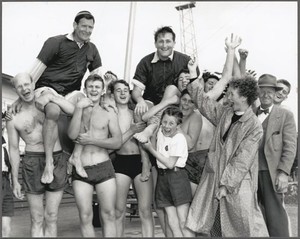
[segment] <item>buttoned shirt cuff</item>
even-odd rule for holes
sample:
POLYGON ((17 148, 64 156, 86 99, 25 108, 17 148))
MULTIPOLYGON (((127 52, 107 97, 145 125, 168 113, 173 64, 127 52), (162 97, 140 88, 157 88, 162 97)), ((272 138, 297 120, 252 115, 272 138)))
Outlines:
POLYGON ((132 79, 131 82, 133 85, 138 87, 142 90, 146 90, 144 89, 146 88, 144 84, 139 81, 135 79, 132 79))

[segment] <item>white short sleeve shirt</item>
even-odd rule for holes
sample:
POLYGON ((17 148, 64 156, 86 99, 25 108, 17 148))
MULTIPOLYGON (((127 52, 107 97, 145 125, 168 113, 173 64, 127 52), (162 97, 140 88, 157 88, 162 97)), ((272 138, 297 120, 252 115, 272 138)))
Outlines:
MULTIPOLYGON (((161 127, 158 131, 157 138, 157 151, 163 155, 168 158, 172 156, 176 156, 179 157, 175 165, 177 167, 181 167, 181 168, 185 167, 188 156, 188 148, 187 143, 185 137, 182 133, 178 133, 172 137, 167 137, 162 134, 161 127)), ((167 167, 158 160, 157 161, 158 168, 167 169, 167 167)))

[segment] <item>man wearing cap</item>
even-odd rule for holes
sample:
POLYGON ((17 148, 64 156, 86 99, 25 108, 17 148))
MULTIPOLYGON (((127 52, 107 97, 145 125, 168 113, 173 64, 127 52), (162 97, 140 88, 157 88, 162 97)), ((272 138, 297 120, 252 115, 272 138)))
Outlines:
POLYGON ((287 192, 288 184, 288 178, 295 158, 296 150, 296 127, 293 115, 290 111, 274 104, 275 93, 283 88, 277 86, 275 76, 268 74, 263 74, 258 80, 260 105, 255 111, 262 124, 264 133, 259 149, 259 166, 258 189, 258 199, 263 211, 270 237, 287 237, 290 235, 289 228, 289 219, 284 204, 284 193, 287 192))
MULTIPOLYGON (((70 102, 75 104, 79 98, 83 98, 83 94, 79 91, 81 87, 81 82, 87 69, 93 74, 98 73, 102 65, 99 53, 95 45, 89 41, 94 27, 95 20, 92 14, 88 11, 81 11, 76 16, 73 25, 74 31, 69 34, 54 36, 46 40, 30 72, 31 77, 36 85, 35 93, 37 106, 46 113, 46 117, 43 129, 43 137, 45 146, 46 160, 46 166, 41 179, 42 183, 51 183, 53 179, 53 151, 54 145, 58 137, 57 130, 61 108, 50 101, 53 95, 60 95, 70 102)), ((13 105, 13 112, 17 111, 21 106, 20 98, 13 105)))

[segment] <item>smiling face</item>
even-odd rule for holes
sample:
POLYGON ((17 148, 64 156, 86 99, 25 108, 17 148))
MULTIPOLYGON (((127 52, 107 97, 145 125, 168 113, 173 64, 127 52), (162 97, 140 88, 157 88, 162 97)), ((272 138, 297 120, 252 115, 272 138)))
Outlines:
POLYGON ((103 82, 100 80, 93 80, 95 81, 90 80, 86 82, 86 87, 84 88, 84 92, 90 100, 95 103, 99 103, 100 102, 100 98, 103 92, 103 82))
POLYGON ((171 116, 167 114, 165 114, 162 119, 161 126, 162 124, 162 132, 164 136, 168 137, 172 137, 176 134, 177 130, 177 126, 178 126, 177 120, 175 116, 171 116))
POLYGON ((162 33, 157 36, 157 39, 155 43, 155 46, 157 50, 158 55, 161 60, 167 60, 170 55, 172 54, 174 46, 175 46, 175 42, 173 39, 173 35, 170 33, 162 33))
POLYGON ((247 101, 245 97, 244 96, 240 96, 238 88, 229 87, 228 90, 228 94, 227 98, 228 100, 228 104, 232 107, 234 112, 240 111, 244 111, 245 109, 245 105, 247 101))
POLYGON ((259 97, 261 104, 262 108, 266 108, 270 107, 273 103, 275 96, 275 88, 271 87, 260 87, 259 90, 259 97))
POLYGON ((185 89, 186 89, 187 84, 190 82, 190 74, 188 73, 184 73, 184 72, 180 74, 178 78, 178 82, 177 85, 180 92, 181 92, 185 89))
POLYGON ((185 94, 180 98, 180 102, 179 107, 184 116, 187 116, 193 113, 195 108, 195 106, 189 94, 185 94))
POLYGON ((274 103, 277 104, 281 104, 286 98, 287 100, 288 95, 290 90, 289 87, 282 83, 277 83, 278 88, 279 87, 282 87, 282 89, 278 91, 276 91, 274 99, 274 103))
POLYGON ((94 21, 91 19, 81 18, 78 23, 74 22, 73 24, 74 32, 74 39, 78 42, 82 43, 87 41, 89 40, 93 30, 94 26, 94 21))
POLYGON ((117 83, 114 87, 114 93, 113 93, 115 101, 118 104, 122 104, 124 105, 128 103, 130 98, 130 91, 129 87, 122 83, 117 83))
POLYGON ((13 83, 17 93, 21 100, 28 103, 33 101, 34 99, 34 84, 31 79, 29 74, 25 73, 20 73, 13 79, 13 83))

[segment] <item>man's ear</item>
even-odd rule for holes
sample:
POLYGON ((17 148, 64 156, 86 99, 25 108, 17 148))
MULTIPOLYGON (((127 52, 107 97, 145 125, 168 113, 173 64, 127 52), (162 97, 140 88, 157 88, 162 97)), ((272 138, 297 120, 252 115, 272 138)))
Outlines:
POLYGON ((73 25, 73 26, 74 31, 77 26, 77 24, 74 20, 73 25))
POLYGON ((86 94, 86 88, 83 88, 83 91, 86 96, 87 92, 86 94))

